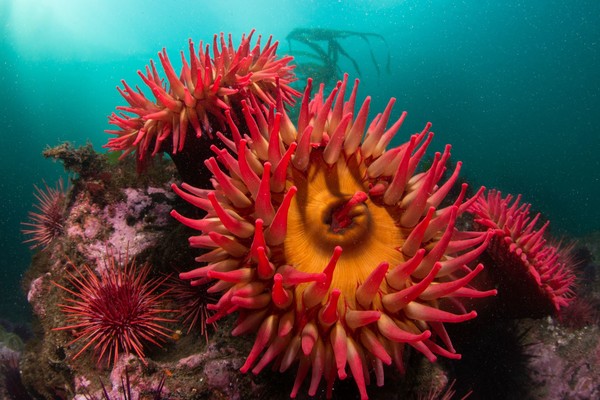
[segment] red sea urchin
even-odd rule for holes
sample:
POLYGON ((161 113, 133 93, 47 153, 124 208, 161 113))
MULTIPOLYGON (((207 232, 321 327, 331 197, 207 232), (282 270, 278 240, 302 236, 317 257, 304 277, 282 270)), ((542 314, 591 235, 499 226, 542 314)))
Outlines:
POLYGON ((536 230, 540 217, 539 212, 532 219, 529 214, 531 205, 527 203, 520 203, 521 199, 520 195, 515 198, 510 194, 503 199, 500 191, 490 190, 486 196, 481 196, 468 208, 476 217, 475 222, 485 229, 493 229, 495 233, 487 252, 498 267, 493 269, 488 269, 499 283, 500 292, 508 302, 502 308, 518 314, 513 316, 540 316, 558 312, 563 307, 567 306, 574 296, 573 289, 575 277, 566 252, 557 247, 548 244, 544 237, 549 221, 536 230), (510 305, 507 296, 514 300, 514 306, 510 305))
POLYGON ((79 342, 86 343, 72 358, 76 360, 86 349, 93 347, 96 352, 98 363, 105 359, 107 364, 116 363, 121 352, 134 353, 145 363, 144 343, 159 345, 170 336, 169 331, 162 323, 175 321, 160 315, 172 310, 164 310, 161 306, 161 299, 167 292, 159 292, 159 288, 167 278, 148 280, 149 263, 137 268, 134 261, 119 261, 113 254, 106 257, 106 265, 99 277, 86 265, 78 267, 71 263, 76 272, 66 271, 69 287, 53 282, 58 287, 72 296, 65 297, 65 303, 59 306, 67 318, 67 325, 53 329, 74 331, 75 339, 69 345, 79 342))
POLYGON ((198 285, 215 278, 211 292, 222 292, 213 321, 237 310, 240 314, 232 335, 257 331, 256 340, 241 370, 257 374, 271 362, 282 373, 298 360, 298 370, 291 394, 293 398, 310 371, 309 395, 314 395, 323 377, 330 397, 335 379, 346 379, 348 365, 362 398, 366 399, 370 368, 374 369, 378 385, 383 385, 383 365, 395 364, 402 372, 404 344, 409 344, 433 362, 438 355, 459 359, 442 323, 474 319, 476 311, 466 312, 457 298, 491 296, 496 290, 478 291, 466 285, 484 268, 481 264, 473 269, 466 266, 486 248, 490 235, 480 232, 458 232, 455 221, 476 198, 465 201, 466 184, 452 205, 438 209, 458 177, 460 162, 448 180, 438 186, 451 152, 448 145, 443 154, 437 153, 429 170, 414 174, 433 136, 428 124, 422 132, 412 135, 409 142, 386 151, 386 147, 399 128, 406 114, 386 130, 394 99, 370 125, 363 140, 370 101, 367 97, 357 115, 353 116, 358 80, 346 102, 346 77, 326 99, 321 91, 311 100, 311 80, 306 87, 296 128, 282 110, 246 114, 249 137, 235 132, 232 141, 223 141, 230 150, 213 148, 216 156, 205 161, 213 176, 214 190, 197 189, 185 184, 172 187, 182 198, 208 213, 200 220, 189 219, 173 211, 172 216, 202 234, 189 238, 192 247, 212 249, 196 259, 206 265, 180 275, 198 285), (217 160, 228 170, 223 172, 217 160), (457 313, 448 311, 450 305, 457 313))
MULTIPOLYGON (((205 49, 201 41, 197 54, 191 38, 189 42, 189 64, 181 51, 182 67, 181 74, 177 76, 164 48, 158 55, 169 84, 165 86, 152 60, 144 72, 137 72, 152 92, 156 101, 148 100, 139 88, 133 89, 123 80, 124 89, 117 88, 129 105, 116 108, 126 113, 112 114, 108 121, 120 129, 106 131, 115 135, 106 145, 109 149, 124 152, 123 156, 133 152, 137 153, 138 170, 143 170, 150 158, 158 152, 167 152, 172 156, 181 173, 188 168, 179 168, 181 163, 189 163, 194 159, 204 159, 195 153, 210 145, 200 146, 196 140, 204 136, 212 139, 217 129, 226 130, 228 119, 239 123, 244 117, 235 113, 243 108, 242 102, 254 105, 275 106, 278 92, 284 104, 293 104, 299 93, 288 85, 296 79, 292 72, 294 66, 288 64, 293 57, 276 58, 277 42, 272 43, 271 36, 261 50, 260 35, 255 45, 251 46, 253 31, 247 36, 243 35, 237 51, 233 46, 230 34, 226 43, 224 35, 214 36, 211 56, 208 44, 205 49), (191 153, 190 157, 185 157, 184 148, 191 153)), ((196 173, 198 169, 190 168, 196 173)))
POLYGON ((30 236, 23 243, 31 243, 30 247, 33 249, 39 247, 45 248, 57 237, 63 233, 65 199, 66 198, 63 186, 63 181, 59 180, 55 188, 50 187, 45 183, 45 191, 36 186, 34 195, 38 202, 34 207, 37 211, 33 211, 29 212, 29 222, 21 223, 28 228, 22 230, 23 234, 30 236))
POLYGON ((178 305, 180 318, 183 324, 187 326, 187 335, 194 330, 199 331, 200 335, 204 337, 208 344, 208 337, 209 325, 215 330, 217 326, 216 321, 209 324, 205 322, 215 313, 208 308, 210 304, 214 304, 218 299, 217 295, 206 292, 210 286, 209 283, 193 286, 175 276, 166 281, 166 285, 169 289, 169 297, 178 305))

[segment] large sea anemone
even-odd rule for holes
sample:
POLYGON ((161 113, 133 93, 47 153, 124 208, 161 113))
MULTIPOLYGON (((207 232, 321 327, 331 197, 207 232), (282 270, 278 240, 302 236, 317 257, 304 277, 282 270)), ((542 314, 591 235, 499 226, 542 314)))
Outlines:
POLYGON ((541 216, 538 212, 533 218, 530 214, 531 204, 521 202, 521 196, 508 195, 503 198, 500 191, 490 190, 486 196, 481 196, 468 208, 475 216, 475 220, 483 230, 491 229, 495 232, 487 252, 497 266, 489 271, 499 286, 503 311, 517 317, 533 317, 556 313, 569 304, 574 297, 575 274, 568 248, 552 245, 545 237, 550 221, 540 224, 541 216))
POLYGON ((135 151, 137 158, 138 170, 144 170, 154 154, 165 152, 171 155, 179 170, 185 176, 187 170, 196 171, 194 160, 203 159, 202 152, 207 140, 215 138, 217 130, 226 131, 228 121, 241 122, 244 116, 237 113, 247 106, 256 107, 260 106, 273 107, 278 101, 284 104, 293 104, 299 93, 288 85, 295 80, 290 56, 278 58, 276 52, 278 43, 269 38, 262 48, 260 35, 255 45, 251 44, 254 31, 242 36, 241 43, 237 49, 233 45, 231 35, 226 40, 223 34, 214 36, 211 55, 210 47, 200 42, 197 52, 193 42, 189 40, 189 63, 181 51, 182 70, 177 76, 164 48, 158 55, 167 78, 168 85, 161 79, 153 60, 144 72, 138 71, 139 75, 155 97, 154 101, 147 98, 139 88, 134 89, 122 80, 123 89, 117 88, 129 105, 118 107, 119 114, 113 113, 108 121, 119 129, 106 131, 115 135, 106 145, 110 150, 123 151, 123 156, 135 151))
POLYGON ((465 201, 466 183, 454 201, 446 199, 458 176, 461 164, 443 181, 451 147, 435 154, 429 168, 418 167, 433 137, 428 124, 405 144, 386 149, 405 118, 405 113, 387 129, 394 100, 366 127, 370 98, 366 98, 356 115, 354 111, 358 80, 346 101, 347 77, 325 98, 322 87, 312 99, 310 79, 306 88, 296 126, 291 122, 284 110, 254 108, 245 114, 248 132, 239 132, 231 125, 232 140, 223 139, 227 149, 212 148, 216 156, 205 161, 212 174, 213 189, 199 189, 186 184, 172 187, 184 199, 207 213, 203 219, 189 219, 173 210, 172 216, 200 233, 189 238, 190 246, 209 250, 196 259, 202 266, 179 276, 196 284, 217 280, 209 291, 221 294, 213 321, 237 311, 239 315, 232 335, 256 332, 256 340, 241 370, 257 374, 271 363, 282 373, 298 362, 297 373, 291 394, 294 398, 306 377, 310 373, 308 393, 313 396, 324 378, 329 396, 337 378, 345 379, 350 371, 363 399, 367 398, 366 386, 373 370, 378 385, 383 385, 383 366, 393 364, 403 372, 403 355, 406 343, 434 362, 438 356, 460 359, 443 325, 476 318, 476 311, 466 311, 459 298, 494 296, 495 290, 479 291, 468 284, 483 269, 483 265, 469 265, 487 246, 491 235, 485 232, 462 232, 456 225, 457 219, 478 196, 465 201))

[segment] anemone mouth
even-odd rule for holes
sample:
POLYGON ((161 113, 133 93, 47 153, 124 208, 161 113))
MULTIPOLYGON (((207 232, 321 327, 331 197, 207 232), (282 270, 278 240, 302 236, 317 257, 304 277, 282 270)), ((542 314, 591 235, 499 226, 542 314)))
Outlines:
POLYGON ((365 177, 366 165, 357 155, 341 157, 332 167, 324 162, 321 150, 315 149, 311 155, 311 161, 306 171, 294 170, 291 178, 298 190, 292 202, 288 216, 288 232, 282 247, 286 264, 292 265, 298 270, 311 273, 319 273, 329 261, 337 246, 342 247, 342 253, 338 261, 332 280, 331 290, 338 289, 348 298, 354 298, 357 285, 363 283, 380 263, 387 262, 392 266, 404 262, 405 258, 400 250, 405 239, 399 226, 400 210, 396 207, 387 206, 368 195, 369 183, 365 177))

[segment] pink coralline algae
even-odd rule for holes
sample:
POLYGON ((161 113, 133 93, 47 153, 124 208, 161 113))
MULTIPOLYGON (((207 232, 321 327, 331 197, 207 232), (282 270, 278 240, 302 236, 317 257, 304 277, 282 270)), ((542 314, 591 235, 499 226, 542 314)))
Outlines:
POLYGON ((136 255, 155 245, 160 238, 160 231, 166 227, 172 221, 168 214, 172 206, 171 202, 176 196, 166 187, 128 188, 121 189, 119 199, 114 199, 107 204, 99 204, 86 193, 80 193, 70 206, 69 212, 65 222, 65 229, 68 240, 77 244, 77 250, 81 253, 86 255, 87 260, 96 265, 98 270, 102 269, 107 245, 115 249, 128 249, 130 254, 136 255))
POLYGON ((38 277, 31 281, 27 294, 27 298, 28 302, 32 305, 34 312, 38 315, 42 317, 46 316, 46 308, 43 301, 47 293, 45 282, 50 279, 50 274, 47 273, 43 275, 38 277))

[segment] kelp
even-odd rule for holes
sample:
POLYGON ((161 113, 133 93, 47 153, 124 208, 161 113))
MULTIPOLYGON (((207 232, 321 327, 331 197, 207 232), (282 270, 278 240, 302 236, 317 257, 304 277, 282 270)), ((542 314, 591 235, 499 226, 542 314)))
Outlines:
POLYGON ((336 82, 343 73, 338 65, 340 57, 344 57, 351 62, 358 75, 362 76, 359 64, 352 55, 341 46, 340 40, 357 37, 365 41, 369 46, 370 57, 379 77, 381 71, 370 41, 373 37, 384 43, 387 49, 386 72, 390 74, 390 52, 388 43, 382 35, 376 33, 329 29, 317 28, 296 28, 286 36, 291 53, 298 59, 302 59, 302 62, 297 61, 296 73, 300 76, 309 76, 318 81, 326 83, 336 82), (291 48, 294 43, 308 46, 308 51, 300 50, 295 51, 291 48))

